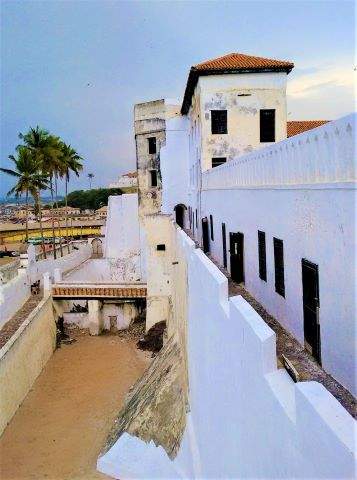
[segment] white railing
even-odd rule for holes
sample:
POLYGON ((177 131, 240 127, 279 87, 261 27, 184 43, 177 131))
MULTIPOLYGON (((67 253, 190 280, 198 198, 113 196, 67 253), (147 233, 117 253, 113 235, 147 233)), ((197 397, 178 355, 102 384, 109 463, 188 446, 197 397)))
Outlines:
POLYGON ((356 115, 355 113, 274 144, 237 158, 225 164, 202 173, 202 189, 240 188, 261 186, 296 185, 355 182, 355 160, 354 147, 356 115))
MULTIPOLYGON (((88 242, 85 241, 81 242, 77 241, 72 241, 67 244, 68 243, 62 243, 62 247, 60 244, 56 244, 55 249, 57 258, 61 258, 61 248, 64 256, 72 252, 74 248, 73 249, 74 245, 78 245, 83 244, 88 242), (69 246, 69 250, 68 252, 68 248, 69 246)), ((36 255, 36 261, 42 260, 45 259, 45 255, 43 251, 37 254, 36 255)), ((46 258, 53 258, 54 256, 54 250, 50 250, 46 251, 46 258)))

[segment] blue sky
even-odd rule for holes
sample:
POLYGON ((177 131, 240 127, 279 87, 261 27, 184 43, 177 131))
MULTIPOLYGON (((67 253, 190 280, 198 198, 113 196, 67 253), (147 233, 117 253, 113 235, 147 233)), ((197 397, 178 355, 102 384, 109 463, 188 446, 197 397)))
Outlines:
MULTIPOLYGON (((296 67, 289 76, 288 99, 289 119, 333 119, 351 112, 354 108, 353 73, 354 51, 354 3, 349 1, 266 1, 262 2, 138 1, 30 1, 3 1, 1 16, 1 165, 10 166, 7 157, 18 143, 17 133, 39 124, 75 147, 85 159, 85 170, 80 179, 71 181, 71 189, 88 188, 87 172, 95 173, 94 186, 105 186, 119 175, 135 168, 135 150, 133 136, 133 104, 157 98, 182 98, 190 65, 233 51, 294 61, 296 67)), ((9 190, 13 181, 1 175, 0 195, 9 190)))

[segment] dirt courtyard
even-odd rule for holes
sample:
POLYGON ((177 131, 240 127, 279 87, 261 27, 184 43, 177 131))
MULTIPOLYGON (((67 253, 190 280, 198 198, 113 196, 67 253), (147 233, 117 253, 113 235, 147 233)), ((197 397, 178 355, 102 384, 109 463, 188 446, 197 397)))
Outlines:
POLYGON ((3 434, 0 440, 0 476, 1 480, 44 479, 48 480, 101 479, 109 478, 95 471, 97 457, 106 440, 107 435, 129 389, 142 374, 150 362, 150 354, 137 350, 133 339, 109 335, 94 337, 87 335, 79 335, 75 343, 64 345, 57 349, 3 434))

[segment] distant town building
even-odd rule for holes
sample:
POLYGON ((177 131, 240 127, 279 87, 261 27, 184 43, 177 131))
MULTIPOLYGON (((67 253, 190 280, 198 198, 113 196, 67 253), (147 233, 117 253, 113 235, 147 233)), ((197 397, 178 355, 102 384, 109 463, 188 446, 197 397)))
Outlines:
POLYGON ((110 184, 108 188, 121 188, 136 187, 137 185, 137 172, 135 171, 133 172, 129 172, 120 176, 116 182, 110 184))
POLYGON ((107 212, 108 208, 107 206, 103 206, 95 211, 95 214, 96 218, 102 219, 106 219, 107 217, 107 212))

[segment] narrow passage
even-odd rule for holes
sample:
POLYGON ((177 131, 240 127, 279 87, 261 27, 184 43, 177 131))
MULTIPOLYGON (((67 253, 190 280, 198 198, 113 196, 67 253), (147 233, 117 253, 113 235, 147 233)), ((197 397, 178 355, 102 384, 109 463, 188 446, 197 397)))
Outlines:
POLYGON ((96 461, 114 421, 130 388, 143 373, 150 362, 150 354, 138 350, 135 344, 137 340, 129 336, 107 335, 92 337, 87 334, 77 333, 75 343, 63 345, 55 352, 3 434, 0 440, 0 479, 5 480, 22 480, 29 479, 44 480, 103 479, 108 478, 96 471, 96 461))

